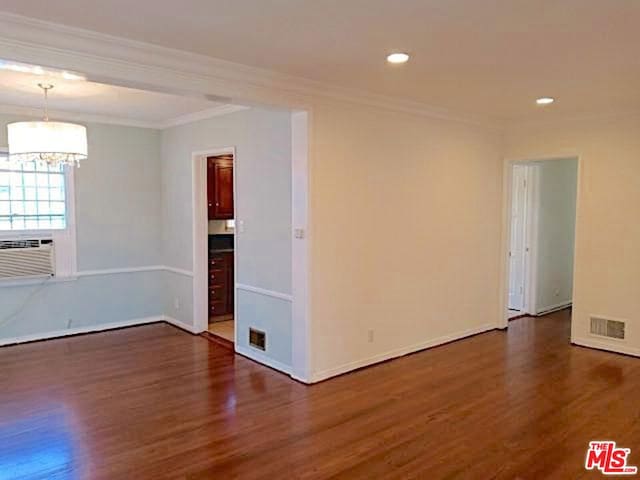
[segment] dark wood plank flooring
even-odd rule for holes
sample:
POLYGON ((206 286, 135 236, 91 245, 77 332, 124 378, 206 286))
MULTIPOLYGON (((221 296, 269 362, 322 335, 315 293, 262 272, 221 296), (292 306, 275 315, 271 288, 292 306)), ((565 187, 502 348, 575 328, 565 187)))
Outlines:
POLYGON ((569 319, 567 311, 536 319, 526 318, 510 322, 509 332, 491 332, 388 362, 309 387, 233 353, 207 340, 161 324, 4 348, 0 348, 0 479, 326 479, 333 478, 364 479, 557 479, 602 478, 599 473, 585 471, 583 465, 588 440, 610 438, 631 449, 630 464, 640 465, 640 359, 569 346, 569 319))

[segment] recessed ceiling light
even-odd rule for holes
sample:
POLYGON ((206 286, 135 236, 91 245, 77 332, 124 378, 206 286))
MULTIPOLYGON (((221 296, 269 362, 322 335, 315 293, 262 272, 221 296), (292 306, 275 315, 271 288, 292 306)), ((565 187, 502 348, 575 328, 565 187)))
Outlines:
POLYGON ((555 99, 551 97, 541 97, 536 100, 536 103, 539 105, 548 105, 554 103, 555 99))
POLYGON ((392 53, 387 56, 387 61, 390 63, 395 64, 399 64, 406 63, 409 59, 409 55, 405 53, 399 52, 395 52, 397 53, 392 53))

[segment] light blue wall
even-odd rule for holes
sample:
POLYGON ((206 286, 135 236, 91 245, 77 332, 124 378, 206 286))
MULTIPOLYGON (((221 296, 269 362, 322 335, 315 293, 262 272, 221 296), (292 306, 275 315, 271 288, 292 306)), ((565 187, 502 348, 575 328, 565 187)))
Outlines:
MULTIPOLYGON (((255 108, 164 130, 162 136, 163 259, 168 266, 193 271, 192 230, 192 152, 232 146, 236 147, 237 218, 244 221, 245 233, 238 232, 238 268, 235 279, 238 283, 291 295, 291 113, 255 108)), ((291 305, 288 301, 244 291, 238 294, 238 310, 236 314, 236 327, 239 332, 238 347, 247 347, 249 326, 254 326, 267 332, 267 356, 286 365, 291 365, 291 305)), ((165 310, 168 315, 193 326, 192 278, 174 273, 165 273, 165 310), (176 298, 181 308, 174 308, 176 298)))
POLYGON ((78 250, 78 266, 80 270, 87 270, 157 265, 162 263, 161 252, 160 132, 156 130, 106 125, 88 126, 88 134, 90 157, 76 172, 76 203, 78 250))
MULTIPOLYGON (((238 215, 245 223, 245 233, 238 236, 238 257, 237 282, 287 295, 291 295, 291 126, 289 112, 252 109, 172 128, 165 131, 99 124, 88 124, 89 158, 76 172, 77 257, 79 271, 103 270, 165 265, 192 272, 192 152, 235 145, 237 154, 235 171, 239 196, 237 207, 238 215)), ((154 271, 80 277, 76 280, 18 287, 0 287, 0 340, 48 333, 166 315, 193 326, 193 277, 169 272, 154 271)), ((240 332, 238 347, 248 349, 248 328, 252 326, 267 332, 267 357, 284 365, 291 365, 291 302, 242 290, 238 295, 236 326, 240 332)), ((0 146, 6 145, 6 122, 21 119, 0 115, 0 146)))
MULTIPOLYGON (((77 261, 79 271, 113 269, 157 265, 162 263, 161 248, 160 133, 156 130, 99 124, 88 124, 89 157, 76 172, 77 261)), ((124 274, 81 277, 73 281, 56 283, 49 280, 42 286, 0 287, 0 339, 49 333, 67 329, 99 325, 161 315, 163 284, 162 272, 142 272, 124 274)), ((0 114, 0 146, 6 146, 6 123, 22 119, 0 114)))

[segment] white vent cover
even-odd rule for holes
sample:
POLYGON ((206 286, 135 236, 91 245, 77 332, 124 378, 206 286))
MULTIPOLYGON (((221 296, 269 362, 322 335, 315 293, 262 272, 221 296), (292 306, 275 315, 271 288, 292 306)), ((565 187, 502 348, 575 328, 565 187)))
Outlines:
POLYGON ((54 260, 53 243, 50 239, 45 240, 39 239, 31 239, 27 240, 12 240, 0 241, 0 280, 27 278, 45 277, 54 275, 54 260))
POLYGON ((613 320, 592 316, 590 319, 590 333, 594 335, 623 340, 625 339, 625 322, 617 320, 613 320))

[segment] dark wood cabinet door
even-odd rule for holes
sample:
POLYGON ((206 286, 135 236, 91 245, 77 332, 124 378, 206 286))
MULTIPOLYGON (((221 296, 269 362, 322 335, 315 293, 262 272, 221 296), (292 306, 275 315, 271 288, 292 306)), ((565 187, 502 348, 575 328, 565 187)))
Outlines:
POLYGON ((233 160, 217 160, 215 163, 215 219, 234 219, 233 178, 233 160))
POLYGON ((228 255, 228 270, 227 293, 227 311, 233 315, 235 308, 234 296, 235 288, 235 282, 234 259, 234 254, 232 253, 228 255))
POLYGON ((209 312, 211 317, 222 315, 234 314, 234 285, 235 281, 234 274, 234 254, 230 251, 210 256, 209 263, 209 312))
POLYGON ((224 220, 234 218, 233 177, 233 157, 227 156, 208 157, 207 162, 207 185, 208 207, 208 217, 211 221, 215 219, 224 220))
POLYGON ((215 157, 209 157, 207 160, 207 190, 208 212, 208 219, 210 220, 215 219, 215 157))

